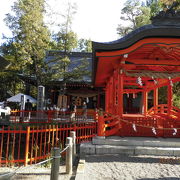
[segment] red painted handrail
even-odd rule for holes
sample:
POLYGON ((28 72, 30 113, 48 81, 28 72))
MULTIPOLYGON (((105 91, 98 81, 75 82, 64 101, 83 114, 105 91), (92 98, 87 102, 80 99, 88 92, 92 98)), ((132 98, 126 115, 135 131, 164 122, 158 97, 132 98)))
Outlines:
POLYGON ((26 164, 24 165, 35 163, 50 156, 52 146, 53 147, 59 147, 64 148, 66 139, 69 135, 70 131, 76 131, 76 143, 79 144, 82 142, 86 142, 91 141, 93 137, 97 135, 97 122, 82 122, 80 123, 64 123, 53 125, 29 126, 25 127, 20 125, 21 126, 16 126, 10 127, 2 126, 0 129, 0 166, 19 165, 26 164))
POLYGON ((43 123, 60 122, 67 122, 76 121, 74 122, 81 121, 93 121, 91 120, 97 121, 97 112, 93 111, 91 112, 87 112, 87 116, 83 116, 83 113, 79 111, 75 113, 75 117, 73 119, 69 118, 71 117, 71 112, 69 111, 58 111, 54 110, 42 111, 26 111, 14 110, 16 111, 11 111, 11 113, 9 121, 12 123, 43 123))
POLYGON ((180 109, 174 106, 170 107, 169 108, 167 104, 160 104, 160 105, 153 107, 148 111, 148 115, 161 114, 168 114, 168 110, 170 110, 170 114, 168 115, 172 116, 176 116, 173 118, 178 118, 180 121, 180 109))

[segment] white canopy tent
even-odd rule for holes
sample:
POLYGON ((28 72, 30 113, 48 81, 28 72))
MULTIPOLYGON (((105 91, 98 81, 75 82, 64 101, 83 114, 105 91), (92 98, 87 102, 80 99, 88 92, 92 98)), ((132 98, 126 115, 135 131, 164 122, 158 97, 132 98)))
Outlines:
POLYGON ((20 104, 21 100, 21 96, 24 95, 25 99, 25 103, 26 102, 28 98, 31 103, 35 103, 38 101, 32 97, 28 95, 22 94, 24 93, 20 93, 18 94, 7 99, 8 102, 19 102, 20 104))

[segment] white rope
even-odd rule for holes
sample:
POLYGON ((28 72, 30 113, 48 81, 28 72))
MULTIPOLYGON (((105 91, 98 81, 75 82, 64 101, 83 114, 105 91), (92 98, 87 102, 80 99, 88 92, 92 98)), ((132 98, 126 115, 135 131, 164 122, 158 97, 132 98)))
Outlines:
MULTIPOLYGON (((46 160, 39 162, 39 163, 24 167, 17 168, 14 172, 10 172, 5 174, 0 175, 0 177, 3 177, 9 175, 15 175, 18 171, 23 170, 28 168, 32 168, 33 166, 37 166, 45 163, 52 160, 52 159, 56 158, 60 158, 62 156, 54 156, 46 160)), ((67 150, 69 147, 69 145, 61 151, 60 154, 67 150)))
MULTIPOLYGON (((52 160, 52 159, 56 158, 60 158, 61 156, 62 155, 58 156, 54 156, 46 160, 39 162, 39 163, 24 167, 20 167, 18 168, 13 172, 11 172, 0 175, 0 179, 2 177, 4 177, 8 175, 14 176, 18 171, 23 170, 28 168, 32 168, 33 166, 37 166, 45 163, 52 160)), ((69 147, 69 145, 67 145, 60 153, 60 154, 67 150, 69 147)))
POLYGON ((176 128, 172 129, 174 130, 173 135, 174 137, 177 133, 177 129, 176 128))
POLYGON ((7 173, 0 175, 0 178, 8 175, 14 175, 16 173, 14 172, 11 172, 7 173))
POLYGON ((132 124, 132 126, 135 132, 137 132, 136 125, 134 124, 132 124))
POLYGON ((157 135, 156 130, 153 126, 152 131, 155 135, 157 135))
MULTIPOLYGON (((54 158, 50 158, 48 159, 43 161, 36 164, 30 165, 31 166, 21 167, 17 168, 14 172, 10 172, 5 174, 0 175, 0 177, 5 177, 3 176, 12 175, 10 174, 15 175, 18 171, 23 170, 28 168, 32 168, 33 166, 37 166, 42 164, 48 161, 50 161, 54 158)), ((53 157, 56 158, 58 157, 53 157)))
POLYGON ((67 150, 69 147, 69 145, 61 151, 60 154, 67 150))
POLYGON ((52 156, 53 159, 56 159, 61 158, 61 154, 60 156, 52 156))

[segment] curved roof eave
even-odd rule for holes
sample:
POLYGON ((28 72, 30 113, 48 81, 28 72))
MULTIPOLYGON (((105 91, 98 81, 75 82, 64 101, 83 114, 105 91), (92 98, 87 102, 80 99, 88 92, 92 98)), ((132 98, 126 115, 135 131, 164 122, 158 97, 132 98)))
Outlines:
POLYGON ((92 42, 93 47, 93 51, 110 51, 119 50, 127 48, 135 43, 140 40, 145 38, 154 37, 164 37, 169 38, 167 37, 176 38, 180 38, 180 26, 170 26, 166 25, 162 26, 156 26, 152 24, 150 24, 141 27, 133 31, 127 35, 122 38, 119 39, 111 42, 92 42))

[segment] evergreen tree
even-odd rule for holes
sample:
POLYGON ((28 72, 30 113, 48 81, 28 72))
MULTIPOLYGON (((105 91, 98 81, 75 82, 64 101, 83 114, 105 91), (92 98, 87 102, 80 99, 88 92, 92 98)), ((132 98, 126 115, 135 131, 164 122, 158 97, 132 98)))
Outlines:
POLYGON ((67 10, 66 8, 65 14, 61 15, 63 17, 63 21, 65 21, 59 24, 58 23, 58 27, 59 31, 55 34, 54 33, 53 38, 56 42, 56 49, 59 50, 60 50, 66 53, 66 52, 70 52, 77 47, 77 34, 72 31, 72 24, 73 16, 75 15, 76 11, 76 4, 71 4, 70 1, 67 5, 67 10))
POLYGON ((127 23, 129 23, 128 26, 124 26, 121 24, 118 25, 117 32, 120 36, 123 36, 143 25, 151 23, 150 22, 150 8, 141 4, 144 6, 141 6, 140 2, 137 0, 127 0, 124 7, 121 12, 121 17, 119 18, 127 23))
MULTIPOLYGON (((72 25, 73 17, 75 14, 77 9, 76 8, 76 4, 67 3, 67 8, 65 12, 62 16, 63 18, 63 22, 58 24, 59 31, 55 34, 54 33, 53 38, 55 41, 54 49, 57 50, 61 50, 59 51, 64 52, 64 56, 57 56, 49 62, 54 62, 54 65, 50 66, 49 71, 48 71, 52 80, 60 80, 64 82, 62 83, 66 83, 67 81, 78 80, 76 79, 81 80, 84 74, 85 75, 89 75, 89 70, 87 73, 88 62, 86 58, 82 61, 79 63, 78 67, 74 66, 76 67, 70 71, 68 71, 68 66, 70 66, 70 64, 75 63, 69 59, 68 54, 69 53, 76 49, 77 49, 78 43, 77 35, 72 30, 72 25)), ((89 41, 85 42, 86 46, 86 50, 89 50, 89 41)))
POLYGON ((162 9, 161 2, 158 0, 146 0, 146 6, 150 8, 150 17, 153 17, 157 15, 162 9))
POLYGON ((79 39, 78 44, 78 51, 83 52, 92 52, 92 44, 90 38, 89 40, 85 39, 79 39))
POLYGON ((10 64, 4 69, 1 69, 0 74, 0 97, 1 101, 3 101, 11 95, 14 95, 19 92, 23 92, 24 90, 24 85, 22 81, 20 79, 18 75, 19 74, 21 73, 21 69, 19 65, 19 62, 17 56, 17 52, 14 45, 14 39, 12 38, 6 38, 6 42, 4 42, 1 46, 1 52, 0 52, 6 60, 8 60, 10 64))
POLYGON ((36 84, 38 85, 43 84, 45 78, 43 75, 44 62, 45 52, 49 47, 50 35, 48 30, 43 21, 43 16, 45 11, 44 6, 44 0, 19 0, 13 4, 15 5, 12 8, 14 15, 8 14, 5 20, 7 25, 11 29, 13 36, 14 41, 12 45, 14 50, 15 50, 16 58, 19 64, 19 66, 23 74, 26 75, 35 76, 36 84))
POLYGON ((172 8, 172 9, 176 10, 180 10, 180 0, 159 0, 160 2, 161 7, 165 10, 172 8))

